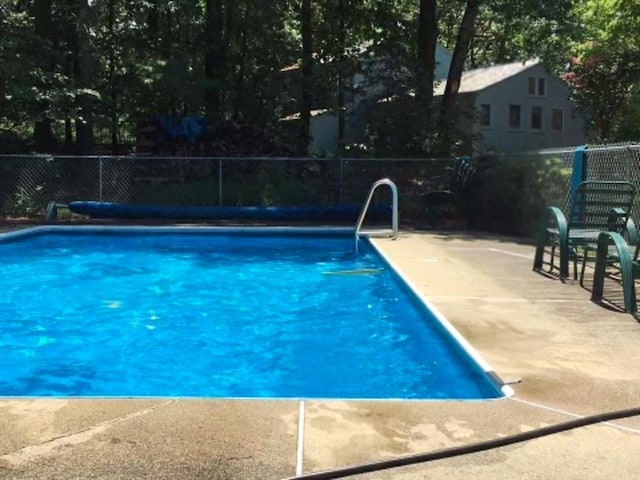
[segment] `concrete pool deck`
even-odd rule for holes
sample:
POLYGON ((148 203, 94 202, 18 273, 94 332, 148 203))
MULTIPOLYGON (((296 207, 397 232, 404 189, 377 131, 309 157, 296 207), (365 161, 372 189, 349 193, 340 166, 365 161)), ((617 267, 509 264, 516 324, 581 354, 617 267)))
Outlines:
MULTIPOLYGON (((422 294, 428 297, 505 381, 517 381, 513 398, 478 402, 396 402, 304 401, 304 429, 300 429, 300 404, 296 401, 210 400, 0 399, 0 479, 277 479, 293 477, 298 466, 306 473, 430 451, 501 437, 597 413, 640 406, 640 324, 628 315, 589 302, 590 293, 573 282, 562 283, 531 271, 533 247, 509 239, 475 233, 404 232, 398 240, 374 240, 422 294)), ((636 478, 640 471, 640 416, 588 427, 485 452, 352 477, 359 479, 567 479, 636 478)))

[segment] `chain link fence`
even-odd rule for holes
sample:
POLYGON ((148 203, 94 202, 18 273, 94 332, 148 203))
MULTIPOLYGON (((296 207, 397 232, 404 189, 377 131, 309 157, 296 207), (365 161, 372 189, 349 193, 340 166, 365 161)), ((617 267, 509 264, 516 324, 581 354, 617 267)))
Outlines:
MULTIPOLYGON (((583 180, 628 181, 635 185, 640 191, 640 144, 628 143, 624 144, 602 145, 590 147, 584 151, 584 163, 583 180)), ((640 193, 636 195, 632 213, 637 218, 640 214, 640 193)))
MULTIPOLYGON (((326 206, 350 203, 362 204, 372 184, 380 178, 391 178, 402 193, 401 212, 410 217, 418 210, 425 179, 439 176, 453 164, 454 159, 354 159, 332 158, 236 158, 113 156, 74 157, 52 156, 9 156, 0 156, 0 215, 4 217, 43 217, 48 202, 67 203, 77 200, 154 205, 189 206, 326 206)), ((381 189, 375 196, 389 195, 386 189, 381 189)))
MULTIPOLYGON (((426 226, 426 212, 422 196, 427 191, 448 188, 447 175, 455 159, 358 159, 336 158, 236 158, 121 156, 68 157, 40 155, 20 156, 0 155, 0 217, 44 218, 48 202, 68 203, 77 200, 154 205, 192 206, 329 206, 348 203, 361 204, 375 181, 386 176, 395 182, 400 193, 400 221, 426 226)), ((475 173, 470 188, 467 225, 487 231, 528 236, 534 233, 544 207, 548 205, 567 206, 575 173, 575 164, 582 154, 582 179, 628 180, 640 187, 640 145, 636 144, 593 145, 587 148, 567 148, 508 154, 487 155, 471 158, 475 173)), ((380 189, 373 201, 388 202, 388 189, 380 189)), ((640 195, 633 210, 640 213, 640 195)))
MULTIPOLYGON (((587 180, 628 180, 640 189, 640 145, 633 143, 625 144, 599 145, 481 156, 473 160, 477 171, 474 181, 469 214, 474 227, 484 230, 521 236, 534 236, 545 207, 551 205, 559 206, 566 212, 571 201, 572 183, 587 180)), ((640 194, 634 204, 632 215, 640 215, 640 194)))
POLYGON ((576 148, 563 148, 537 151, 482 156, 474 159, 476 171, 472 187, 469 215, 473 226, 479 229, 504 234, 523 236, 532 236, 535 232, 542 212, 547 205, 563 206, 566 202, 569 192, 576 148))

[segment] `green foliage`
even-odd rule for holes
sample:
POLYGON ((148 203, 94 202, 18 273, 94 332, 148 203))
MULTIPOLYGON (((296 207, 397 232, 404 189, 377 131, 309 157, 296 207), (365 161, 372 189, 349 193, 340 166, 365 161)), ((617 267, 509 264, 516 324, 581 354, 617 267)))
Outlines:
MULTIPOLYGON (((571 44, 580 34, 579 19, 574 15, 573 6, 576 3, 569 0, 488 0, 483 2, 477 22, 477 27, 467 64, 470 69, 491 64, 538 58, 554 70, 560 69, 566 62, 571 44)), ((457 27, 460 23, 466 2, 461 0, 440 3, 441 29, 440 41, 451 50, 454 48, 457 36, 457 27)))
POLYGON ((640 42, 636 33, 640 27, 640 6, 635 2, 627 2, 619 0, 587 0, 576 5, 576 15, 583 19, 583 29, 581 37, 573 46, 574 55, 565 78, 572 88, 573 99, 589 123, 593 140, 600 142, 627 139, 632 131, 640 131, 637 115, 630 111, 630 115, 626 116, 640 81, 640 42))
POLYGON ((532 236, 535 232, 545 207, 549 205, 562 206, 566 195, 570 172, 563 168, 562 158, 543 158, 481 157, 476 166, 477 172, 472 185, 470 216, 476 228, 499 233, 522 236, 532 236))
POLYGON ((396 96, 382 102, 371 105, 367 116, 369 120, 367 139, 369 149, 378 155, 390 157, 411 157, 415 158, 427 155, 435 155, 443 153, 436 150, 437 137, 434 131, 429 129, 431 123, 430 119, 433 111, 421 105, 411 96, 396 96))
POLYGON ((633 86, 640 81, 640 51, 635 52, 626 50, 622 51, 592 49, 584 58, 573 61, 569 71, 564 77, 572 90, 572 96, 575 103, 580 109, 584 117, 588 121, 595 141, 606 142, 614 139, 614 133, 625 113, 631 96, 633 86))
MULTIPOLYGON (((33 134, 36 122, 52 129, 59 141, 76 142, 83 129, 107 129, 116 140, 133 137, 136 122, 149 114, 180 115, 204 115, 210 92, 219 92, 218 116, 264 127, 280 128, 280 119, 299 111, 296 88, 286 89, 283 68, 298 63, 301 57, 300 2, 252 0, 173 0, 165 3, 159 0, 80 0, 38 1, 4 0, 0 6, 0 130, 25 137, 33 134), (207 53, 215 42, 215 74, 207 71, 207 53), (207 5, 218 7, 207 22, 207 5)), ((373 88, 372 101, 399 94, 406 99, 399 111, 373 130, 366 154, 422 155, 433 152, 439 138, 457 138, 446 131, 436 137, 431 105, 424 105, 406 95, 421 85, 422 74, 417 61, 417 25, 420 2, 409 0, 315 0, 313 15, 313 108, 325 108, 341 116, 346 103, 373 88), (366 81, 353 82, 357 72, 366 72, 366 81)), ((472 67, 540 56, 553 70, 560 71, 571 54, 583 59, 593 58, 593 51, 607 52, 614 75, 640 50, 640 12, 637 3, 618 0, 484 0, 466 66, 472 67)), ((467 0, 438 1, 439 42, 453 51, 467 0)), ((612 128, 613 135, 630 136, 626 123, 622 129, 619 117, 612 128)), ((624 108, 619 109, 623 114, 637 81, 629 82, 624 108)), ((605 98, 601 93, 587 93, 590 97, 605 98)), ((447 152, 450 145, 441 145, 437 150, 447 152)), ((293 84, 301 76, 293 69, 293 84)), ((636 122, 632 113, 625 122, 636 122)))
POLYGON ((19 187, 17 191, 12 198, 4 203, 3 210, 8 216, 16 218, 29 218, 34 217, 42 213, 43 207, 46 203, 43 193, 44 189, 42 185, 35 188, 29 188, 19 187))
POLYGON ((206 41, 203 2, 180 0, 170 2, 122 0, 96 0, 90 4, 87 17, 80 17, 79 3, 70 0, 54 2, 51 12, 51 39, 34 34, 34 25, 42 12, 33 9, 25 10, 17 0, 0 5, 0 26, 4 33, 0 40, 0 84, 1 104, 0 128, 11 131, 26 130, 22 126, 41 119, 61 120, 81 116, 79 99, 91 100, 92 115, 107 117, 119 135, 131 136, 136 120, 150 113, 189 115, 204 114, 203 99, 205 90, 213 83, 223 85, 224 116, 260 124, 274 123, 278 117, 279 79, 275 72, 295 60, 297 43, 293 31, 295 13, 288 1, 266 3, 255 0, 224 1, 225 68, 220 79, 206 79, 204 67, 204 47, 206 41), (78 56, 81 45, 93 57, 90 86, 80 82, 78 56), (78 42, 78 35, 84 35, 86 42, 78 42))
POLYGON ((68 105, 67 99, 70 92, 66 85, 67 78, 62 71, 45 68, 46 64, 56 62, 58 55, 52 43, 36 36, 33 30, 32 18, 27 10, 21 7, 18 1, 2 4, 0 8, 0 28, 3 33, 0 42, 0 102, 3 114, 0 118, 0 129, 10 131, 30 120, 61 113, 68 105))
POLYGON ((635 84, 631 87, 625 111, 618 124, 615 133, 615 140, 620 142, 631 141, 637 141, 640 136, 640 84, 635 84))

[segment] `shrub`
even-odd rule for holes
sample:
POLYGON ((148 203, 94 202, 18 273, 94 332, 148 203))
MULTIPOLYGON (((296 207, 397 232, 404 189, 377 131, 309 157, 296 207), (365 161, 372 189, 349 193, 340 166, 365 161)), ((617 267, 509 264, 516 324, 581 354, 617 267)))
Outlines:
POLYGON ((559 158, 509 158, 490 156, 478 158, 476 167, 477 172, 471 189, 470 218, 474 227, 480 229, 498 233, 522 236, 533 236, 545 207, 551 204, 562 205, 566 194, 570 170, 563 167, 563 160, 559 158))

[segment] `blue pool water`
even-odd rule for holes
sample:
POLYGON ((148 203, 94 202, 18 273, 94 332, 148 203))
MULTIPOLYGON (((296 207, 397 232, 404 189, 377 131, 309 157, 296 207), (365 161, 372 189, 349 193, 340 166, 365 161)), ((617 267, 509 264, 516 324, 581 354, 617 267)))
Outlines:
POLYGON ((366 240, 361 240, 360 255, 355 254, 352 236, 324 235, 197 233, 114 233, 79 231, 35 234, 0 242, 0 396, 166 396, 227 397, 467 399, 502 397, 496 383, 458 346, 366 240))

